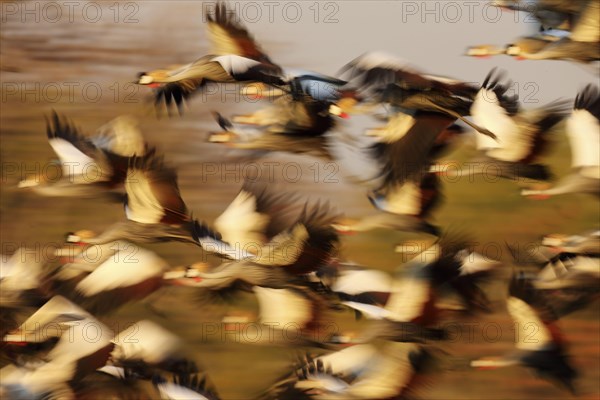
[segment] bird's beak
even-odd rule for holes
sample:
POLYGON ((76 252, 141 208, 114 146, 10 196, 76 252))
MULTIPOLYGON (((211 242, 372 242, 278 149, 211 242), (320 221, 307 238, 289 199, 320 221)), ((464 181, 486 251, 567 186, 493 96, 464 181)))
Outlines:
POLYGON ((81 237, 73 234, 74 235, 68 235, 66 241, 67 243, 71 243, 76 244, 81 242, 81 237))

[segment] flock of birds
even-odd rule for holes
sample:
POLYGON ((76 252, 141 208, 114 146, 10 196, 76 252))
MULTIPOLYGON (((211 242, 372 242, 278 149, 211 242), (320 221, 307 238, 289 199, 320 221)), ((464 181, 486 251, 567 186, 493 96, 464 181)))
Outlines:
MULTIPOLYGON (((221 130, 210 134, 209 142, 245 150, 250 158, 278 151, 306 154, 337 163, 349 181, 364 187, 376 213, 354 222, 341 217, 328 204, 308 200, 295 193, 274 193, 267 183, 248 180, 211 226, 194 218, 179 191, 176 172, 153 145, 146 142, 132 117, 119 117, 99 128, 94 136, 82 135, 68 119, 54 112, 47 120, 47 137, 64 171, 59 180, 32 175, 18 185, 46 196, 96 197, 106 195, 124 202, 125 218, 98 235, 90 230, 68 233, 58 265, 28 258, 26 249, 20 249, 1 265, 2 354, 7 364, 0 370, 2 398, 123 398, 218 399, 218 391, 203 371, 182 350, 181 340, 154 322, 144 320, 121 332, 113 332, 100 321, 127 303, 144 301, 150 308, 164 286, 188 286, 202 293, 202 301, 216 302, 243 290, 255 293, 260 310, 257 322, 274 330, 267 344, 306 350, 258 399, 399 399, 413 395, 422 377, 441 370, 453 357, 435 348, 448 337, 440 316, 457 312, 494 312, 485 285, 498 280, 506 268, 473 250, 469 235, 440 229, 428 220, 440 201, 441 177, 483 173, 490 164, 502 179, 523 178, 537 183, 521 192, 526 196, 543 197, 573 193, 600 195, 600 91, 591 84, 580 91, 574 102, 558 101, 536 109, 523 109, 517 97, 509 95, 510 82, 502 71, 491 71, 481 86, 422 73, 388 54, 367 53, 350 62, 335 78, 311 71, 286 70, 271 60, 224 2, 205 15, 214 52, 188 64, 138 74, 138 84, 153 87, 156 109, 183 112, 185 101, 208 85, 239 82, 243 94, 269 99, 268 106, 252 114, 229 117, 214 113, 221 130), (365 231, 377 228, 430 234, 417 254, 393 275, 344 261, 339 253, 340 233, 365 231), (540 160, 551 130, 565 119, 572 152, 572 173, 551 187, 540 188, 553 174, 540 160), (190 243, 224 260, 216 269, 201 263, 178 269, 139 244, 170 241, 190 243), (451 170, 439 159, 468 128, 476 130, 479 169, 451 170), (373 321, 356 337, 340 333, 326 337, 317 334, 326 322, 325 313, 348 310, 373 321), (362 131, 357 124, 381 119, 383 126, 362 131), (297 327, 293 340, 286 336, 285 327, 297 327), (135 333, 135 341, 124 340, 135 333)), ((474 359, 460 368, 491 368, 520 365, 576 394, 576 375, 556 321, 597 299, 600 278, 600 230, 575 236, 547 235, 529 258, 510 247, 517 265, 537 266, 539 273, 512 272, 506 306, 518 327, 537 326, 532 335, 517 335, 515 351, 503 357, 474 359)), ((536 59, 598 60, 599 2, 538 1, 535 15, 544 28, 566 32, 561 38, 548 31, 518 41, 501 52, 536 59)), ((519 10, 515 2, 502 1, 499 5, 519 10)))

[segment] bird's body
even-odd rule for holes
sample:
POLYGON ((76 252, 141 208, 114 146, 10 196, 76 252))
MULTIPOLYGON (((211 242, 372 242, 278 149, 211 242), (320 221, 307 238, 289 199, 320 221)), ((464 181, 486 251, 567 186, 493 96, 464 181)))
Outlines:
POLYGON ((51 196, 86 197, 103 195, 109 190, 120 187, 124 183, 129 160, 135 156, 142 156, 148 152, 152 152, 144 141, 138 129, 135 120, 128 117, 119 117, 99 128, 96 136, 86 137, 82 136, 72 124, 54 112, 51 118, 47 123, 47 134, 49 143, 59 158, 57 168, 60 172, 53 176, 46 174, 29 177, 19 183, 19 188, 29 188, 42 195, 51 196))
POLYGON ((513 277, 510 288, 510 296, 507 302, 508 312, 518 328, 515 334, 516 351, 504 357, 475 360, 471 362, 471 366, 477 368, 494 368, 521 365, 532 369, 541 377, 552 381, 574 393, 575 389, 573 382, 577 375, 577 371, 571 366, 567 355, 564 341, 556 325, 555 317, 552 313, 543 299, 522 277, 513 277), (538 327, 532 335, 526 334, 528 326, 532 325, 538 327))
POLYGON ((567 133, 571 147, 572 172, 564 177, 552 188, 540 190, 528 189, 522 191, 522 195, 529 196, 547 197, 571 193, 585 193, 600 196, 600 93, 597 88, 590 85, 579 93, 575 101, 574 110, 567 123, 567 133))
POLYGON ((512 10, 529 12, 541 23, 540 31, 534 35, 518 38, 503 49, 499 49, 492 46, 476 46, 469 48, 466 55, 475 56, 486 56, 500 54, 506 54, 520 59, 541 60, 565 60, 586 63, 600 60, 600 6, 597 1, 591 0, 572 2, 557 0, 538 0, 534 5, 527 5, 512 1, 496 1, 494 5, 512 10))

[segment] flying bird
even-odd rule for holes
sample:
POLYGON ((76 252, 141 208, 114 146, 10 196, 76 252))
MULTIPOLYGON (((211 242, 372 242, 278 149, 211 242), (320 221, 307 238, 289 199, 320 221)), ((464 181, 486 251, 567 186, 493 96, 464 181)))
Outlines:
POLYGON ((77 197, 101 195, 108 191, 122 186, 125 180, 128 163, 132 157, 150 154, 154 151, 144 140, 138 128, 135 120, 130 117, 124 116, 119 117, 100 127, 94 136, 83 136, 75 126, 65 118, 53 112, 51 118, 46 120, 48 141, 60 160, 56 164, 58 171, 57 176, 52 176, 48 173, 40 174, 26 178, 17 184, 21 188, 28 188, 40 194, 47 196, 73 196, 77 197))
POLYGON ((155 88, 154 102, 157 106, 164 102, 169 113, 174 102, 181 114, 185 100, 211 83, 232 83, 259 82, 280 87, 285 86, 281 68, 270 60, 232 11, 228 10, 224 3, 218 3, 213 10, 208 8, 205 17, 208 22, 208 31, 213 47, 212 53, 204 56, 188 64, 168 67, 138 74, 137 84, 155 88))
POLYGON ((600 92, 596 86, 588 85, 576 97, 572 114, 567 121, 567 133, 571 148, 572 172, 564 177, 554 186, 548 189, 526 189, 522 191, 522 195, 542 198, 571 193, 586 193, 598 196, 600 191, 600 92))

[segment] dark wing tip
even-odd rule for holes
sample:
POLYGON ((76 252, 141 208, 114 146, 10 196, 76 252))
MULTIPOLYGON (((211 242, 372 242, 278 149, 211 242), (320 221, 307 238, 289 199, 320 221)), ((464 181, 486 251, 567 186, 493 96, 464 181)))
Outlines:
POLYGON ((192 227, 192 236, 195 241, 197 241, 202 238, 206 238, 209 237, 218 240, 222 240, 222 237, 220 233, 212 229, 203 221, 194 220, 192 227))
POLYGON ((600 119, 600 92, 598 86, 591 84, 589 84, 577 94, 574 104, 574 109, 578 110, 580 109, 587 110, 595 116, 600 119))

